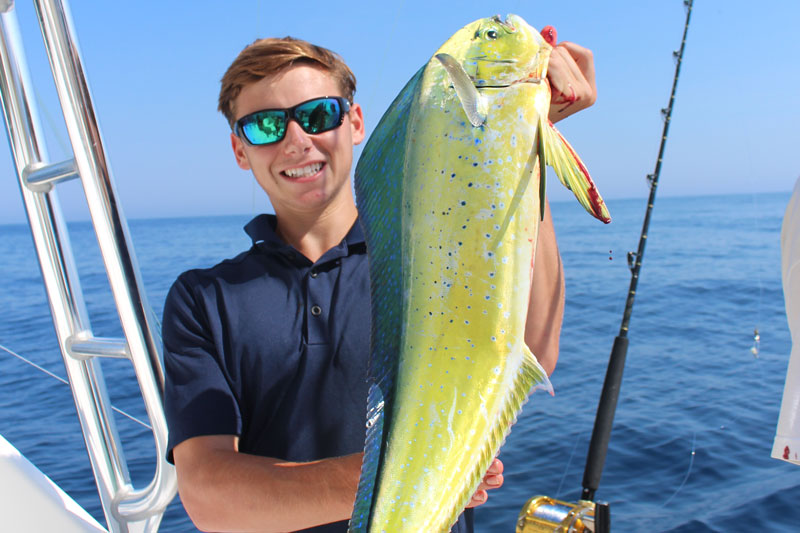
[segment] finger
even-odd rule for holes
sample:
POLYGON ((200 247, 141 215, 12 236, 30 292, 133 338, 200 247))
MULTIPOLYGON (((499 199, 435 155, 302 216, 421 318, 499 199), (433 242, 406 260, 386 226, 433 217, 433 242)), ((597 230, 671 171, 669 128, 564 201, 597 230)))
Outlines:
POLYGON ((592 62, 586 73, 584 71, 564 45, 559 45, 555 51, 558 58, 557 67, 564 71, 561 75, 573 85, 579 99, 589 98, 595 92, 594 83, 594 71, 592 62))
POLYGON ((552 62, 552 69, 548 69, 548 79, 550 83, 552 94, 552 102, 556 104, 565 103, 572 103, 576 101, 589 96, 592 91, 586 80, 582 77, 574 64, 574 61, 564 49, 557 48, 551 56, 552 62))
POLYGON ((574 79, 575 89, 577 95, 577 99, 582 101, 581 108, 589 107, 596 101, 597 95, 593 54, 590 50, 574 43, 568 42, 558 44, 559 56, 564 62, 563 66, 568 70, 574 79))
POLYGON ((558 45, 567 51, 574 61, 582 76, 594 87, 595 82, 595 74, 593 54, 590 50, 575 43, 567 41, 564 41, 558 45))
MULTIPOLYGON (((584 80, 588 81, 587 76, 583 69, 589 67, 586 63, 587 61, 591 62, 591 56, 588 58, 580 58, 583 65, 579 64, 578 59, 568 47, 566 43, 560 43, 550 54, 556 53, 563 62, 562 65, 565 70, 568 71, 570 76, 577 80, 584 80)), ((593 62, 591 68, 593 75, 593 62)))
POLYGON ((501 460, 495 458, 487 469, 486 476, 502 474, 504 470, 504 466, 501 460))
POLYGON ((504 476, 501 474, 494 475, 488 475, 484 478, 482 483, 480 484, 479 489, 489 490, 496 489, 501 487, 504 481, 504 476))
POLYGON ((477 488, 477 491, 484 491, 496 489, 501 487, 504 482, 504 476, 501 474, 497 474, 499 475, 486 476, 481 482, 477 488))
POLYGON ((551 25, 547 25, 542 29, 541 34, 545 41, 552 46, 555 46, 557 41, 557 32, 555 28, 551 25))
POLYGON ((549 63, 547 76, 554 96, 570 93, 569 86, 578 83, 575 75, 575 70, 570 67, 569 63, 574 63, 574 61, 566 50, 562 48, 557 47, 552 50, 549 63))
POLYGON ((481 505, 487 501, 488 497, 488 493, 484 490, 478 490, 472 497, 470 501, 466 507, 471 508, 481 505))

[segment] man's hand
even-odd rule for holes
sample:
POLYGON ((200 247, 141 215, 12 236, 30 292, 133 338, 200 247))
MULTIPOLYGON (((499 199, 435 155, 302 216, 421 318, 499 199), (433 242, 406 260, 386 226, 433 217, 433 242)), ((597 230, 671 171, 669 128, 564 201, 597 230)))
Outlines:
POLYGON ((551 104, 548 118, 554 123, 594 104, 597 96, 593 55, 590 50, 571 42, 563 42, 555 45, 550 57, 547 76, 551 89, 551 104))
POLYGON ((469 503, 466 507, 469 508, 476 507, 486 502, 488 498, 488 490, 496 489, 502 486, 504 480, 502 475, 503 469, 503 464, 499 459, 495 458, 489 467, 486 474, 474 495, 469 503))

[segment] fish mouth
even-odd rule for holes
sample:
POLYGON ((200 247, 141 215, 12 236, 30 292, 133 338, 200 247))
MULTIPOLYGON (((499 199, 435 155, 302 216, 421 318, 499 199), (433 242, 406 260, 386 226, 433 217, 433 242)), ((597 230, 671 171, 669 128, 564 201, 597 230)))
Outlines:
POLYGON ((481 61, 489 63, 504 64, 513 64, 519 61, 516 59, 491 59, 486 56, 474 56, 466 58, 469 60, 481 61))
MULTIPOLYGON (((475 76, 469 76, 476 88, 480 89, 501 88, 506 88, 521 83, 529 83, 538 84, 542 82, 542 78, 538 77, 531 71, 527 76, 505 83, 498 83, 490 84, 487 80, 479 78, 475 76)), ((476 56, 467 58, 468 61, 483 62, 488 65, 510 65, 517 64, 519 60, 513 59, 490 59, 485 56, 476 56)))
POLYGON ((536 77, 531 73, 529 77, 512 81, 512 82, 504 84, 496 84, 490 85, 483 80, 471 77, 475 85, 476 89, 498 89, 507 88, 519 84, 525 83, 538 84, 542 83, 542 78, 536 77))
MULTIPOLYGON (((515 59, 494 59, 487 56, 474 56, 472 57, 468 57, 467 60, 476 63, 481 62, 485 66, 490 67, 496 65, 513 65, 519 62, 515 59)), ((489 85, 487 80, 482 79, 475 76, 469 76, 473 83, 478 88, 503 88, 511 85, 515 82, 504 84, 495 84, 489 85)))

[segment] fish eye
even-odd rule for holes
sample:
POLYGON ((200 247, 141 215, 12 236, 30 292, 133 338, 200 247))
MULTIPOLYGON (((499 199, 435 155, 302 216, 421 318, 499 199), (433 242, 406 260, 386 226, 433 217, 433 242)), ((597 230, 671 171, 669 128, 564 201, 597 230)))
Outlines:
POLYGON ((498 36, 497 31, 493 30, 487 30, 486 33, 486 38, 493 40, 497 39, 498 36))

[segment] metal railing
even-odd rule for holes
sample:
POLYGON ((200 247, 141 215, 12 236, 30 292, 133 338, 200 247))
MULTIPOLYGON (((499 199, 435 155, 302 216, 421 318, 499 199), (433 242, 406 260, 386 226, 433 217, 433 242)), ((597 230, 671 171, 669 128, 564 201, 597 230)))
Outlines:
POLYGON ((13 1, 0 0, 0 92, 9 141, 58 339, 107 523, 110 531, 157 531, 164 510, 176 493, 177 484, 174 469, 166 462, 167 428, 163 410, 163 371, 160 355, 160 338, 144 293, 126 222, 120 209, 83 69, 69 11, 60 0, 34 0, 36 10, 74 156, 65 162, 49 163, 30 82, 13 1), (71 248, 67 227, 62 217, 55 188, 59 183, 77 178, 81 181, 124 334, 122 339, 97 338, 93 335, 71 248), (156 452, 154 477, 145 488, 133 488, 112 413, 98 357, 127 358, 133 365, 152 429, 156 452))

